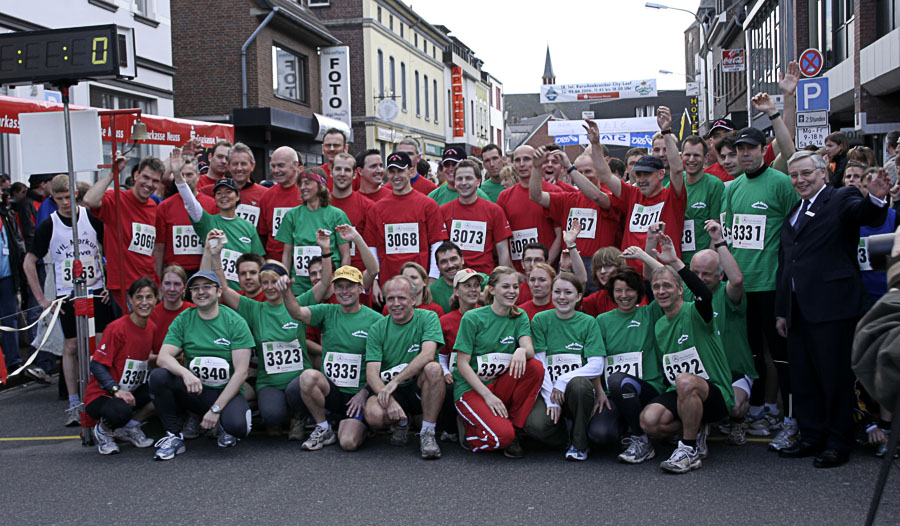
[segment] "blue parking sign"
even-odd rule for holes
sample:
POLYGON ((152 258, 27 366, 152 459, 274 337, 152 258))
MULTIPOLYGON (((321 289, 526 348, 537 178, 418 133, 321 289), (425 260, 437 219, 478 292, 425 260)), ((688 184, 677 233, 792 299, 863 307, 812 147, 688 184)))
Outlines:
POLYGON ((798 84, 797 89, 797 112, 814 111, 830 111, 830 105, 829 84, 827 76, 818 78, 801 79, 798 84))

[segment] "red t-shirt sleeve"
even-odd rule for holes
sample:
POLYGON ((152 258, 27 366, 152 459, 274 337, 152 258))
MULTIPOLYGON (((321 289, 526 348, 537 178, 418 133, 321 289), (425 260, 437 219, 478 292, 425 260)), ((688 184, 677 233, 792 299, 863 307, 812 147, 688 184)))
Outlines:
POLYGON ((91 359, 110 368, 113 368, 114 359, 117 352, 122 350, 124 342, 121 326, 123 324, 111 324, 103 334, 100 346, 94 352, 91 359))
POLYGON ((493 233, 494 242, 496 243, 512 237, 512 231, 503 209, 495 205, 489 207, 491 215, 491 226, 493 233))
POLYGON ((428 232, 428 241, 429 249, 432 244, 449 239, 444 220, 437 203, 429 198, 421 202, 427 203, 424 209, 426 216, 426 224, 428 232))

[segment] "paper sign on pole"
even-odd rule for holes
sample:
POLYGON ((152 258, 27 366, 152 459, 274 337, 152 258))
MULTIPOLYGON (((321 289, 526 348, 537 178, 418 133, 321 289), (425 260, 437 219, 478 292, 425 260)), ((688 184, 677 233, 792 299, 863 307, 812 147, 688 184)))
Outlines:
MULTIPOLYGON (((40 113, 24 113, 18 115, 24 173, 68 173, 67 147, 65 137, 64 116, 63 112, 42 112, 40 113)), ((101 140, 100 120, 97 110, 70 111, 73 164, 74 171, 96 171, 103 162, 101 140)))
POLYGON ((541 104, 562 102, 635 98, 648 98, 657 96, 657 90, 656 79, 598 83, 574 84, 564 85, 560 84, 546 85, 541 86, 540 99, 541 104))

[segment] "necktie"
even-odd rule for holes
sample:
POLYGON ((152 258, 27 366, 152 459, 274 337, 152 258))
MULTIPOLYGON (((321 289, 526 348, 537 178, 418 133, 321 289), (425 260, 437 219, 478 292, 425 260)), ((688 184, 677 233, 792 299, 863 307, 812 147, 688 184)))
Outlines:
POLYGON ((803 200, 803 202, 794 225, 794 229, 798 232, 809 218, 809 217, 806 213, 810 206, 810 200, 803 200))

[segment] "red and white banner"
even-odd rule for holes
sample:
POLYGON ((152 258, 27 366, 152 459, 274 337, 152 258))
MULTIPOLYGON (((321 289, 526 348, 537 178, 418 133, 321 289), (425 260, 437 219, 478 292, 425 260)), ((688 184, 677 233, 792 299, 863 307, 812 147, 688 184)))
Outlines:
MULTIPOLYGON (((141 120, 145 124, 150 138, 141 142, 147 144, 181 146, 193 137, 198 137, 205 147, 210 147, 220 140, 234 141, 234 126, 228 125, 143 114, 141 120)), ((0 133, 19 134, 19 114, 55 111, 60 111, 64 108, 61 103, 38 101, 0 95, 0 133)), ((116 115, 115 123, 116 127, 115 135, 117 142, 126 142, 130 136, 135 117, 134 115, 116 115)), ((113 133, 110 124, 110 116, 101 115, 101 131, 103 141, 111 141, 113 133)), ((72 111, 87 109, 86 107, 70 105, 72 111)))
POLYGON ((745 71, 745 54, 744 49, 722 49, 722 59, 721 63, 723 72, 741 72, 745 71))

